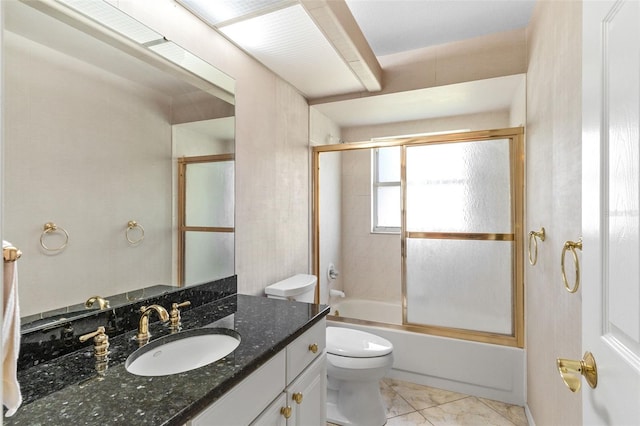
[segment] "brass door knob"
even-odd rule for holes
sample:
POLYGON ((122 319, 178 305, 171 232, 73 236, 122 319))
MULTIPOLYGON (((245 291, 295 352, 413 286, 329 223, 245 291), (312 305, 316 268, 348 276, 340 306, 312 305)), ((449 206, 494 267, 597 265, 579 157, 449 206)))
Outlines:
POLYGON ((297 392, 292 395, 292 399, 298 404, 301 404, 303 400, 303 394, 299 392, 297 392))
POLYGON ((582 360, 571 360, 559 358, 557 360, 557 368, 564 382, 572 392, 577 392, 581 386, 581 376, 583 376, 591 388, 596 388, 597 384, 597 368, 595 360, 592 354, 587 351, 584 355, 582 360))
POLYGON ((285 407, 282 407, 280 411, 281 414, 287 419, 291 417, 292 412, 292 408, 289 406, 285 407))
POLYGON ((310 351, 315 354, 318 350, 318 345, 315 343, 311 344, 310 344, 308 348, 309 350, 310 351))

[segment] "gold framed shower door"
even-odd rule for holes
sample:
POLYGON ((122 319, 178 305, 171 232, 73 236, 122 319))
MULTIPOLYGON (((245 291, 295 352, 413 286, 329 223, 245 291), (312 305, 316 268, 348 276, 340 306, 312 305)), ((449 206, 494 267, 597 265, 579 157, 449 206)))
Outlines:
MULTIPOLYGON (((313 272, 320 279, 320 198, 320 153, 379 148, 394 146, 408 146, 451 143, 501 139, 508 139, 510 143, 511 208, 512 226, 512 233, 463 233, 441 232, 406 232, 406 189, 405 158, 403 154, 401 187, 403 199, 401 242, 402 270, 402 308, 403 314, 402 325, 330 316, 333 321, 378 326, 440 336, 517 347, 524 347, 524 245, 523 225, 524 217, 524 129, 520 127, 405 138, 373 142, 354 142, 312 147, 313 195, 313 272), (506 334, 441 326, 407 323, 406 258, 406 238, 453 239, 457 240, 514 241, 512 260, 512 279, 511 334, 506 334)), ((319 300, 319 285, 316 289, 316 300, 319 300)))

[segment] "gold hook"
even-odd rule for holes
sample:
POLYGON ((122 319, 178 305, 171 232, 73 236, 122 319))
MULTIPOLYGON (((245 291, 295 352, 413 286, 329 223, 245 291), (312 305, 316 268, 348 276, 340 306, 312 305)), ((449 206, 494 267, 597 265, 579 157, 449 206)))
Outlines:
POLYGON ((565 287, 567 291, 571 293, 575 293, 578 289, 580 284, 580 269, 579 260, 576 251, 576 249, 582 250, 583 245, 581 236, 577 242, 570 241, 566 241, 563 248, 561 259, 561 263, 562 279, 565 287), (568 250, 571 251, 573 257, 576 277, 574 285, 570 287, 566 276, 565 269, 565 255, 568 250))
POLYGON ((537 241, 538 237, 541 241, 545 241, 546 237, 546 232, 543 226, 540 231, 529 231, 529 243, 528 247, 529 257, 529 261, 532 266, 536 264, 538 257, 538 245, 537 241), (532 257, 532 251, 531 247, 532 245, 532 239, 534 244, 534 254, 532 257))

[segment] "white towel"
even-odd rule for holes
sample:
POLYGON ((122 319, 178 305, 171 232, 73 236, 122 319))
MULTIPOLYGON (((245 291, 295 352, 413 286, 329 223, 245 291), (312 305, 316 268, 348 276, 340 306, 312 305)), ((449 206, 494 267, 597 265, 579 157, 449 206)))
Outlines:
MULTIPOLYGON (((3 374, 2 372, 3 390, 2 389, 3 405, 9 410, 5 413, 7 417, 11 416, 15 413, 22 402, 22 397, 17 379, 17 363, 20 345, 20 317, 18 295, 18 279, 17 262, 4 262, 3 287, 3 301, 2 346, 3 374)), ((3 240, 3 249, 12 245, 3 240)))

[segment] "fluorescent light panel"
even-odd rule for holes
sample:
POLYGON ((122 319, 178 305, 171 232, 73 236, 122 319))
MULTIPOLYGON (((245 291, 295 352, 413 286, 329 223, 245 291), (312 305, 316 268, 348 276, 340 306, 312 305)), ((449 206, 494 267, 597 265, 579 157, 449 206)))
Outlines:
POLYGON ((117 32, 138 43, 143 44, 152 42, 163 38, 163 36, 147 27, 126 14, 121 12, 113 6, 104 1, 70 0, 57 0, 58 2, 66 5, 99 23, 117 32))
POLYGON ((354 92, 363 90, 363 86, 317 27, 301 5, 297 4, 271 13, 235 23, 221 28, 220 31, 274 72, 293 85, 305 95, 311 97, 321 97, 336 93, 354 92))
POLYGON ((245 0, 241 1, 237 0, 177 0, 182 4, 193 12, 196 16, 215 27, 221 27, 228 23, 233 22, 245 17, 253 17, 293 4, 294 0, 245 0))
POLYGON ((67 6, 94 21, 101 27, 105 27, 120 34, 126 38, 139 44, 141 48, 146 48, 158 54, 173 63, 217 87, 216 90, 222 89, 221 93, 214 93, 219 97, 233 104, 233 93, 235 93, 235 80, 217 69, 210 64, 180 47, 174 43, 165 39, 164 36, 152 30, 145 25, 126 14, 116 7, 104 1, 92 0, 55 0, 61 4, 67 6))
POLYGON ((148 48, 167 59, 207 81, 211 82, 230 93, 234 93, 235 89, 235 81, 228 76, 200 58, 190 53, 174 43, 166 40, 164 43, 156 44, 148 48))

